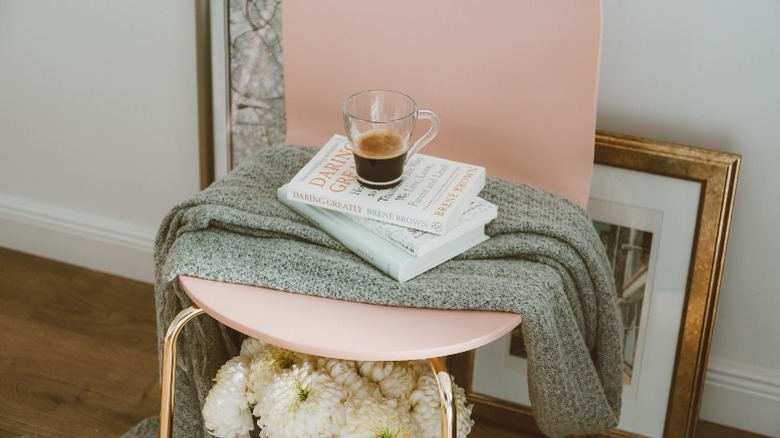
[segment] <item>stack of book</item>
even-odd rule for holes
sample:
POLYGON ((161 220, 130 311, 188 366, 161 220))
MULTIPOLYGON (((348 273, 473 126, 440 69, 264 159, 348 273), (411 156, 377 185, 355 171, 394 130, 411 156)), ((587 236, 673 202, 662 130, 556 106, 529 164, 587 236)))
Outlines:
POLYGON ((380 190, 367 188, 357 182, 351 148, 345 136, 335 135, 288 183, 278 189, 277 196, 280 201, 338 240, 346 247, 391 277, 401 282, 411 279, 488 239, 484 231, 485 225, 498 216, 496 206, 477 196, 485 184, 485 168, 422 154, 415 154, 406 165, 403 182, 393 188, 380 190))

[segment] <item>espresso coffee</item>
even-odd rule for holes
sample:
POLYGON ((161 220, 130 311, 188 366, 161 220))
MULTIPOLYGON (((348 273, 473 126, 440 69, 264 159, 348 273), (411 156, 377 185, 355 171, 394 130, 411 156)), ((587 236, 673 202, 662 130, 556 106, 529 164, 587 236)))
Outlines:
POLYGON ((370 187, 384 188, 393 186, 399 182, 402 175, 406 158, 406 145, 402 136, 395 131, 383 130, 375 130, 364 133, 358 138, 354 153, 356 168, 361 183, 370 187))

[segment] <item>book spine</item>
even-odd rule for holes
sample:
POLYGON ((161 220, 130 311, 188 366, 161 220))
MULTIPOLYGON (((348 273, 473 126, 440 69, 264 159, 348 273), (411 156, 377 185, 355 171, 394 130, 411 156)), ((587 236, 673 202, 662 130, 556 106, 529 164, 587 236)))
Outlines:
POLYGON ((330 235, 341 243, 348 249, 392 278, 399 280, 400 271, 403 264, 409 260, 411 256, 399 249, 377 237, 372 236, 370 232, 339 213, 320 209, 304 204, 297 203, 289 199, 284 186, 277 191, 278 200, 308 220, 315 226, 330 235))
POLYGON ((359 217, 354 215, 345 215, 350 219, 387 241, 402 249, 411 255, 418 256, 419 245, 415 241, 413 235, 420 234, 431 235, 421 231, 377 221, 363 217, 359 217))
POLYGON ((469 166, 458 175, 459 180, 453 189, 444 199, 437 209, 437 212, 450 210, 446 225, 446 229, 451 229, 457 222, 469 205, 472 200, 476 199, 480 191, 484 188, 486 181, 485 169, 478 166, 469 166), (459 203, 452 200, 459 199, 459 203))
POLYGON ((444 235, 436 235, 405 227, 384 223, 361 217, 350 215, 345 215, 381 237, 413 255, 420 256, 439 246, 443 245, 448 241, 457 238, 476 227, 483 227, 497 216, 496 206, 481 198, 477 198, 470 203, 452 228, 444 235))
POLYGON ((380 209, 373 206, 346 201, 335 196, 329 196, 320 192, 314 192, 303 190, 297 187, 290 186, 288 190, 288 196, 290 200, 368 218, 388 223, 417 229, 436 234, 442 234, 446 231, 444 222, 430 219, 429 215, 409 213, 402 213, 398 211, 380 209))

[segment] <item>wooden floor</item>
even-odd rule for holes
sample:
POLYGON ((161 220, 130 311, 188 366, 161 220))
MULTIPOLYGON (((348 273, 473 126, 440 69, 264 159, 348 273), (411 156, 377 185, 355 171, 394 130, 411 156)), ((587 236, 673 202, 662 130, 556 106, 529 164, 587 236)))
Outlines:
MULTIPOLYGON (((151 285, 112 276, 0 248, 0 438, 93 437, 118 437, 144 417, 157 414, 159 408, 159 392, 153 290, 151 285)), ((759 436, 701 421, 697 438, 760 438, 759 436)), ((533 438, 495 429, 479 423, 470 436, 474 438, 533 438)))
POLYGON ((155 318, 152 285, 132 281, 6 250, 0 249, 0 437, 117 437, 141 419, 159 411, 159 394, 155 318))

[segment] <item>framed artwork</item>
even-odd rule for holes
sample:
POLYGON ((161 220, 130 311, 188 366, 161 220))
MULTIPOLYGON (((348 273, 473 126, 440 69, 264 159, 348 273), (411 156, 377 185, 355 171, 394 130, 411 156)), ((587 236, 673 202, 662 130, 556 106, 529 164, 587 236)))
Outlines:
MULTIPOLYGON (((611 263, 624 325, 623 366, 623 406, 619 426, 597 437, 693 437, 697 422, 728 236, 740 160, 740 156, 688 146, 601 132, 596 135, 595 166, 588 209, 611 263)), ((466 390, 477 420, 513 430, 540 432, 533 421, 527 387, 526 362, 517 331, 477 350, 451 357, 448 362, 456 381, 466 390)))
POLYGON ((285 118, 282 70, 281 29, 281 0, 199 0, 196 4, 196 16, 198 41, 199 90, 205 95, 199 97, 201 127, 201 143, 209 143, 201 148, 201 180, 210 182, 223 176, 253 150, 284 142, 285 118))

